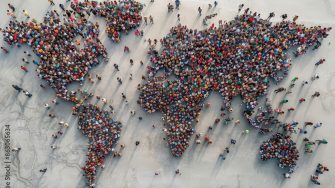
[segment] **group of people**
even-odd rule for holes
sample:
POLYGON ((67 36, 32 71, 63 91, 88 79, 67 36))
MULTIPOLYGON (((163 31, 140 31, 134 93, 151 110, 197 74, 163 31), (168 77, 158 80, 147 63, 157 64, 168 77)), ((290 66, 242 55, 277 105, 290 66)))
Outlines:
POLYGON ((110 112, 102 109, 96 105, 90 104, 85 105, 77 104, 73 109, 73 114, 79 117, 78 123, 78 127, 82 132, 89 139, 88 158, 85 165, 82 169, 84 170, 84 175, 86 176, 87 180, 91 187, 94 187, 95 180, 98 167, 104 168, 104 161, 106 156, 111 153, 115 151, 114 147, 118 142, 120 135, 122 124, 110 117, 110 112))
MULTIPOLYGON (((91 11, 95 15, 105 17, 107 25, 106 31, 114 42, 120 42, 120 32, 127 33, 139 26, 142 19, 140 12, 144 5, 132 0, 124 0, 119 2, 115 1, 97 3, 96 1, 72 2, 70 6, 74 10, 66 10, 63 5, 64 22, 62 22, 62 16, 56 10, 47 12, 43 23, 37 23, 36 20, 25 22, 12 19, 7 27, 3 31, 4 39, 10 46, 15 44, 19 47, 24 44, 31 46, 36 55, 41 58, 41 62, 33 61, 37 66, 38 76, 42 79, 46 80, 51 87, 55 89, 58 97, 75 102, 78 100, 73 94, 67 90, 67 85, 74 81, 83 82, 90 68, 100 63, 98 59, 101 55, 105 60, 108 60, 106 50, 98 38, 99 34, 99 25, 88 21, 86 14, 89 16, 91 11), (81 36, 84 40, 83 45, 79 39, 74 42, 76 36, 81 36), (81 50, 77 49, 84 46, 81 50)), ((26 72, 30 69, 26 66, 22 64, 21 69, 26 72)), ((9 51, 4 47, 1 48, 6 52, 9 51)), ((10 9, 13 6, 9 4, 10 9)))
POLYGON ((244 115, 248 121, 249 125, 255 128, 265 131, 265 129, 271 128, 270 127, 270 125, 273 125, 279 122, 275 115, 275 111, 272 107, 272 106, 268 100, 268 98, 267 97, 265 103, 264 107, 259 107, 257 112, 255 116, 251 116, 252 114, 245 113, 244 115))
POLYGON ((329 170, 329 168, 328 167, 324 165, 319 163, 317 166, 317 167, 314 174, 312 175, 311 176, 311 180, 314 184, 318 185, 322 185, 321 184, 319 180, 319 175, 323 174, 324 172, 328 172, 329 170))
POLYGON ((233 97, 241 95, 245 106, 244 113, 247 117, 252 114, 259 98, 267 93, 271 77, 276 82, 280 81, 287 75, 291 63, 286 54, 287 50, 294 46, 300 46, 304 48, 314 47, 327 36, 331 28, 324 28, 320 26, 308 27, 290 20, 284 20, 275 24, 261 18, 257 12, 251 12, 248 8, 241 14, 236 16, 234 20, 227 22, 220 21, 218 26, 212 25, 207 29, 200 31, 180 25, 170 28, 170 33, 161 40, 162 52, 152 51, 151 61, 153 65, 148 67, 149 78, 140 88, 139 104, 148 112, 162 111, 167 128, 168 144, 174 156, 181 156, 189 144, 190 137, 194 132, 193 123, 197 118, 202 108, 204 99, 209 96, 211 91, 217 91, 223 96, 223 108, 229 111, 233 97), (155 75, 160 70, 165 72, 161 75, 155 75), (177 79, 168 78, 173 73, 177 79))
MULTIPOLYGON (((71 8, 78 14, 85 16, 85 14, 89 16, 93 14, 104 18, 106 22, 106 32, 113 42, 120 43, 121 31, 127 34, 132 30, 138 27, 142 21, 142 17, 140 13, 143 8, 143 4, 133 0, 123 0, 121 1, 105 1, 101 2, 93 1, 71 2, 71 8)), ((151 17, 150 21, 154 22, 151 17)))
MULTIPOLYGON (((12 19, 7 27, 3 30, 4 40, 10 45, 16 45, 19 47, 25 44, 31 47, 36 55, 41 59, 37 64, 37 69, 38 77, 46 81, 51 87, 55 89, 58 97, 68 101, 77 102, 75 95, 67 89, 67 85, 74 81, 84 82, 83 81, 90 68, 99 64, 100 63, 98 58, 101 56, 107 59, 107 51, 98 38, 99 32, 99 25, 88 21, 84 18, 82 18, 71 20, 72 14, 65 18, 63 23, 61 17, 55 10, 47 12, 43 23, 37 23, 35 20, 31 21, 25 22, 12 19), (80 44, 74 42, 74 38, 78 36, 83 37, 83 48, 79 50, 80 44)), ((21 69, 28 71, 27 67, 21 66, 21 69)))
POLYGON ((19 86, 17 85, 12 85, 13 88, 19 92, 23 91, 21 92, 25 94, 24 95, 30 98, 31 96, 32 98, 32 94, 26 90, 25 90, 19 86))
POLYGON ((211 19, 216 16, 217 16, 217 13, 213 13, 215 14, 211 14, 206 16, 205 17, 203 20, 203 25, 208 25, 207 22, 207 20, 211 19))
MULTIPOLYGON (((247 119, 249 124, 255 128, 260 129, 259 133, 271 132, 273 127, 282 128, 285 133, 288 134, 297 133, 304 129, 297 126, 299 122, 292 121, 292 123, 285 123, 278 121, 278 117, 286 112, 283 109, 284 104, 288 103, 289 100, 286 98, 291 92, 292 94, 292 89, 295 85, 299 77, 294 77, 291 82, 288 88, 280 87, 274 90, 275 94, 282 92, 285 92, 284 97, 280 102, 278 108, 274 109, 266 97, 265 104, 265 108, 259 106, 257 113, 254 115, 250 113, 245 112, 245 116, 247 119)), ((321 95, 319 91, 315 91, 311 98, 319 97, 321 95)), ((295 111, 295 107, 287 107, 287 114, 293 111, 295 111)), ((301 98, 297 101, 300 103, 306 101, 306 98, 301 98)), ((301 87, 309 83, 306 81, 302 81, 301 87)), ((316 128, 321 127, 322 123, 317 126, 317 124, 313 127, 316 128)), ((317 62, 324 61, 323 58, 317 62)), ((307 125, 314 125, 312 123, 307 125)))
MULTIPOLYGON (((15 14, 15 8, 10 4, 8 5, 14 15, 6 28, 2 30, 5 42, 10 45, 15 45, 19 47, 27 44, 40 59, 40 61, 31 60, 37 67, 38 77, 46 81, 56 92, 57 97, 72 102, 76 105, 73 109, 73 114, 79 117, 79 128, 90 140, 88 151, 88 158, 84 167, 83 166, 84 173, 91 187, 94 187, 94 182, 98 166, 103 167, 103 163, 106 156, 110 153, 120 137, 121 123, 111 118, 110 112, 100 109, 97 105, 86 104, 87 100, 94 94, 82 91, 68 91, 67 86, 74 81, 79 81, 82 86, 84 79, 88 74, 90 82, 93 82, 89 70, 101 62, 100 57, 107 61, 107 51, 99 39, 99 27, 98 23, 93 23, 87 20, 90 13, 106 18, 107 26, 106 31, 115 43, 120 40, 120 32, 128 33, 132 29, 138 27, 142 19, 140 12, 144 5, 132 0, 124 0, 122 1, 111 1, 99 3, 86 1, 82 2, 74 1, 70 5, 73 10, 67 10, 63 4, 59 4, 63 11, 60 13, 54 10, 48 11, 43 19, 43 23, 37 23, 36 19, 28 20, 31 18, 27 16, 27 21, 17 21, 15 14), (74 39, 79 36, 83 39, 74 39)), ((24 71, 28 73, 31 54, 24 52, 29 57, 21 59, 24 64, 20 67, 24 71)), ((27 96, 31 98, 32 94, 24 90, 19 85, 11 85, 14 89, 20 92, 22 91, 27 96)), ((62 126, 58 132, 52 135, 55 139, 63 134, 62 126)), ((51 106, 45 102, 44 107, 48 110, 51 106)), ((101 98, 102 103, 107 104, 106 98, 101 98)), ((6 53, 8 53, 7 47, 0 48, 6 53)), ((49 113, 49 117, 55 117, 55 114, 49 113)), ((51 148, 56 150, 57 146, 53 144, 51 148)), ((96 75, 97 79, 101 81, 101 76, 96 75)), ((57 98, 51 102, 57 103, 57 98)), ((46 87, 41 84, 42 89, 46 87)), ((97 100, 101 97, 97 96, 97 100)))
MULTIPOLYGON (((251 118, 259 98, 267 93, 271 77, 277 83, 287 75, 291 63, 286 54, 287 50, 294 46, 299 46, 295 55, 301 55, 309 48, 315 49, 319 47, 322 39, 327 37, 331 28, 324 28, 317 26, 308 28, 301 24, 296 24, 297 16, 292 21, 283 16, 283 21, 272 25, 270 19, 275 16, 271 13, 267 20, 262 19, 257 12, 252 12, 248 8, 241 14, 236 16, 234 20, 229 22, 220 21, 218 27, 213 24, 207 29, 200 31, 179 25, 170 29, 170 33, 160 41, 163 47, 161 54, 152 47, 150 54, 153 65, 148 67, 149 78, 139 87, 140 93, 138 103, 149 113, 157 111, 163 112, 166 129, 167 140, 171 153, 175 156, 180 157, 189 145, 189 140, 195 131, 193 125, 196 121, 204 105, 203 101, 209 96, 212 91, 218 91, 223 97, 222 111, 226 111, 228 115, 232 111, 231 101, 234 96, 241 95, 245 106, 244 115, 252 126, 258 128, 263 132, 271 132, 270 128, 262 125, 276 124, 280 121, 272 114, 276 111, 267 104, 266 109, 257 115, 255 119, 251 118), (170 74, 175 74, 177 79, 169 79, 170 74), (164 69, 164 74, 159 76, 155 74, 164 69)), ((90 69, 100 63, 99 57, 107 58, 107 51, 98 38, 99 32, 99 25, 86 20, 91 13, 105 18, 107 26, 106 31, 114 42, 120 42, 120 31, 126 33, 139 26, 142 19, 140 12, 143 8, 142 4, 132 0, 110 1, 98 3, 94 1, 71 2, 71 10, 66 10, 63 5, 64 18, 56 11, 49 11, 44 18, 44 23, 38 23, 34 20, 25 22, 12 19, 7 27, 3 30, 4 40, 10 45, 20 46, 27 43, 42 61, 36 62, 38 76, 55 89, 58 97, 76 104, 73 110, 73 114, 79 117, 79 128, 90 140, 88 155, 88 159, 83 169, 89 183, 93 188, 98 166, 103 168, 104 159, 113 149, 120 136, 121 123, 111 118, 109 112, 91 104, 83 104, 83 99, 77 98, 77 92, 67 90, 67 85, 74 81, 82 82, 90 69), (83 39, 83 48, 79 49, 82 42, 73 40, 80 35, 83 39)), ((260 148, 261 159, 279 158, 279 166, 294 168, 299 157, 298 151, 290 136, 277 133, 271 139, 264 142, 260 148)), ((21 69, 27 72, 28 68, 22 65, 21 69)), ((21 91, 19 86, 13 85, 14 89, 21 91)), ((317 62, 316 66, 321 65, 324 61, 317 62)), ((154 20, 150 15, 149 19, 152 24, 154 20)), ((199 15, 203 10, 199 6, 199 15)), ((226 117, 225 121, 233 120, 226 117)), ((143 35, 139 30, 137 35, 143 35)), ((208 143, 213 141, 207 138, 208 143)), ((117 70, 119 66, 113 65, 117 70)), ((213 14, 208 19, 217 15, 213 14)), ((232 144, 237 143, 233 139, 232 144)), ((302 98, 300 102, 306 100, 302 98)), ((224 152, 229 153, 229 149, 224 152)))
POLYGON ((274 158, 280 159, 279 160, 279 164, 277 165, 281 168, 283 168, 287 167, 291 170, 288 172, 292 173, 295 168, 296 165, 299 158, 299 153, 295 142, 293 142, 290 136, 286 136, 280 133, 276 133, 269 140, 262 142, 264 143, 260 146, 260 150, 261 160, 268 160, 274 158))

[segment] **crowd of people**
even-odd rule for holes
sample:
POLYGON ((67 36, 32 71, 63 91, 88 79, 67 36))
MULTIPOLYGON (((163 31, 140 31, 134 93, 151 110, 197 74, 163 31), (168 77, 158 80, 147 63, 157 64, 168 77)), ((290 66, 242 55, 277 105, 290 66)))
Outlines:
POLYGON ((261 160, 268 160, 274 158, 280 159, 279 160, 279 164, 277 165, 281 168, 283 168, 287 167, 291 170, 288 172, 292 173, 297 163, 296 163, 299 158, 299 153, 295 142, 293 142, 290 136, 286 136, 280 133, 276 133, 268 140, 263 142, 263 143, 260 147, 261 160))
POLYGON ((90 186, 94 187, 95 180, 98 167, 104 168, 104 160, 107 155, 115 150, 114 148, 118 141, 120 137, 120 135, 122 124, 110 117, 110 112, 105 110, 100 109, 97 105, 90 104, 84 105, 77 104, 73 109, 73 114, 79 117, 78 123, 78 127, 82 132, 86 136, 89 138, 88 158, 86 162, 86 165, 82 168, 90 186))
MULTIPOLYGON (((62 19, 56 11, 49 11, 44 18, 44 22, 38 24, 35 20, 26 22, 13 19, 10 21, 8 26, 3 30, 4 40, 10 45, 16 45, 19 47, 25 44, 31 47, 36 55, 41 59, 37 64, 37 69, 38 77, 44 80, 53 88, 54 88, 58 97, 68 101, 77 102, 77 99, 74 94, 67 89, 67 85, 74 81, 83 82, 90 68, 99 64, 99 57, 101 56, 107 59, 107 51, 98 38, 99 32, 99 25, 93 23, 88 21, 84 18, 76 19, 71 20, 72 14, 67 17, 63 23, 62 19), (81 44, 76 44, 74 40, 76 36, 81 36, 84 40, 82 49, 79 49, 81 44)), ((27 72, 28 68, 24 66, 20 68, 27 72)))
POLYGON ((106 20, 106 32, 113 42, 120 42, 121 32, 128 34, 132 29, 138 28, 142 20, 142 17, 140 13, 143 8, 143 4, 133 0, 123 0, 121 1, 105 1, 101 2, 93 1, 75 2, 71 2, 71 7, 76 13, 82 15, 84 18, 86 13, 89 17, 91 14, 102 17, 106 20))
POLYGON ((148 67, 149 78, 140 88, 139 102, 146 111, 151 112, 159 111, 163 112, 165 121, 168 128, 167 135, 168 144, 173 155, 180 157, 189 144, 189 138, 194 132, 192 124, 199 114, 204 100, 213 91, 217 91, 223 96, 223 108, 229 110, 233 96, 241 95, 245 106, 245 114, 251 114, 257 105, 257 99, 266 93, 271 77, 276 82, 281 81, 287 74, 291 63, 286 55, 287 49, 297 46, 306 49, 314 46, 321 42, 323 38, 327 37, 331 28, 324 28, 320 26, 308 27, 287 19, 272 25, 269 19, 263 20, 257 12, 252 12, 247 8, 244 13, 237 16, 233 21, 225 22, 220 21, 218 27, 213 24, 207 29, 200 31, 180 25, 171 28, 170 33, 161 40, 163 49, 161 53, 155 50, 151 53, 151 61, 153 65, 148 67), (168 78, 172 73, 178 78, 170 81, 168 78), (163 70, 164 75, 155 75, 159 70, 163 70))
MULTIPOLYGON (((331 28, 323 28, 319 26, 308 28, 303 25, 296 23, 297 16, 292 20, 287 20, 287 16, 282 16, 283 21, 273 25, 269 20, 274 16, 274 12, 264 21, 257 12, 252 12, 248 8, 240 15, 236 16, 234 20, 229 22, 219 21, 218 28, 213 24, 207 29, 202 31, 194 30, 181 25, 171 28, 170 33, 160 41, 163 47, 161 54, 156 50, 157 38, 150 50, 152 66, 148 67, 149 80, 139 87, 140 93, 138 103, 149 113, 157 111, 163 112, 166 129, 167 140, 171 153, 175 156, 180 157, 189 145, 190 138, 195 131, 193 125, 199 115, 202 108, 204 99, 208 97, 212 91, 218 91, 223 97, 222 111, 231 112, 231 101, 234 96, 241 95, 245 106, 244 115, 252 126, 259 129, 263 133, 272 131, 270 126, 279 124, 287 132, 292 132, 297 124, 280 124, 276 115, 284 113, 278 109, 274 110, 268 102, 255 117, 252 117, 259 98, 267 93, 270 78, 279 83, 286 75, 291 65, 286 53, 288 49, 297 46, 296 56, 306 53, 308 48, 317 49, 321 44, 322 39, 327 37, 331 28), (155 74, 164 69, 164 74, 160 76, 155 74), (175 75, 177 79, 168 79, 171 74, 175 75)), ((139 26, 142 19, 140 12, 143 8, 142 4, 132 0, 108 1, 99 3, 95 1, 71 2, 71 10, 66 10, 64 6, 60 6, 64 13, 64 18, 56 11, 48 11, 42 23, 38 23, 34 20, 25 22, 16 20, 14 13, 8 26, 3 30, 4 40, 10 45, 20 46, 26 44, 32 48, 34 52, 42 61, 32 61, 37 67, 38 76, 56 90, 57 97, 74 102, 73 113, 79 117, 78 127, 89 139, 88 159, 83 169, 90 186, 93 188, 98 167, 104 168, 104 159, 113 149, 120 136, 121 124, 110 117, 110 112, 103 110, 95 105, 82 103, 88 98, 78 98, 76 91, 68 91, 67 86, 74 81, 78 81, 82 83, 89 70, 100 63, 99 56, 108 61, 106 50, 98 38, 99 34, 99 24, 90 22, 87 18, 92 14, 105 18, 107 27, 106 31, 113 42, 120 42, 120 32, 128 33, 139 26), (83 42, 79 40, 74 41, 77 36, 82 36, 83 42)), ((294 169, 299 156, 296 146, 289 135, 278 133, 260 146, 261 159, 279 158, 279 167, 294 169)), ((14 84, 13 89, 24 92, 29 98, 33 95, 14 84)), ((216 15, 212 14, 204 17, 204 23, 216 15)), ((136 30, 135 34, 143 37, 143 31, 136 30)), ((222 159, 230 151, 228 146, 222 156, 222 159)), ((323 58, 314 65, 318 66, 325 62, 323 58)), ((21 70, 28 72, 28 68, 22 64, 21 70)), ((55 138, 63 133, 61 130, 54 134, 55 138)), ((286 88, 279 88, 275 92, 286 91, 286 88)), ((311 97, 319 97, 320 93, 315 92, 311 97)), ((173 7, 170 3, 167 11, 172 11, 173 7)), ((179 0, 175 2, 177 10, 180 4, 179 0)), ((211 143, 210 137, 205 137, 206 142, 211 143)), ((28 12, 24 11, 25 17, 30 18, 28 12)), ((0 47, 4 52, 9 53, 5 47, 0 47)), ((281 105, 285 104, 289 100, 283 99, 281 105)), ((202 10, 199 6, 198 12, 201 17, 202 10)), ((125 52, 129 52, 129 47, 125 46, 125 52)), ((103 104, 107 103, 106 99, 102 97, 103 104)), ((153 16, 148 18, 153 24, 153 16)), ((228 117, 225 122, 234 120, 228 117)), ((236 140, 232 139, 231 144, 235 144, 236 140)), ((216 119, 214 123, 218 123, 221 119, 216 119)), ((118 78, 119 83, 122 84, 122 79, 118 78)), ((118 70, 118 64, 113 66, 118 70)), ((97 75, 98 81, 102 78, 97 75)), ((320 77, 315 75, 314 80, 320 77)), ((301 98, 300 103, 306 100, 301 98)), ((50 105, 44 104, 47 109, 50 105)), ((294 107, 287 110, 293 111, 294 107)), ((244 135, 250 131, 246 130, 244 135)), ((24 63, 28 62, 23 58, 24 63)))
POLYGON ((255 127, 253 128, 259 129, 259 133, 262 134, 268 133, 273 131, 274 128, 278 126, 280 127, 284 127, 284 131, 287 123, 283 123, 278 120, 278 116, 280 113, 280 111, 273 109, 271 104, 268 100, 268 98, 266 98, 265 105, 264 107, 259 107, 257 112, 253 117, 253 114, 246 112, 244 112, 244 116, 245 116, 250 126, 255 127))
POLYGON ((319 180, 319 176, 325 172, 328 172, 329 170, 330 169, 326 166, 320 163, 317 166, 317 167, 314 174, 312 175, 311 176, 311 180, 314 184, 318 185, 322 185, 321 184, 319 180))
MULTIPOLYGON (((142 18, 140 15, 143 5, 133 0, 125 0, 117 2, 115 1, 98 3, 94 1, 91 2, 87 1, 82 2, 74 1, 70 5, 73 10, 67 10, 63 4, 60 4, 60 8, 64 11, 62 13, 52 10, 47 12, 42 23, 38 23, 35 19, 30 20, 29 14, 24 11, 28 21, 17 21, 15 14, 15 8, 10 4, 7 6, 12 10, 11 14, 12 18, 6 28, 2 30, 5 42, 10 45, 15 45, 19 47, 27 44, 40 59, 40 61, 32 60, 33 64, 37 66, 38 77, 46 81, 56 92, 57 97, 77 104, 73 109, 73 114, 79 116, 79 128, 90 140, 88 151, 88 158, 83 169, 89 184, 93 188, 98 166, 103 167, 103 163, 106 156, 112 151, 120 136, 121 124, 110 117, 110 112, 102 110, 97 105, 86 104, 88 98, 94 96, 90 93, 88 96, 84 92, 70 91, 66 88, 72 81, 79 81, 81 85, 84 81, 84 78, 88 75, 90 82, 92 79, 89 70, 101 62, 100 57, 107 61, 107 51, 99 39, 99 24, 88 21, 88 17, 91 13, 105 18, 107 23, 107 27, 106 31, 114 42, 119 42, 121 32, 128 33, 130 30, 138 27, 142 18), (79 36, 82 37, 82 40, 74 39, 79 36)), ((21 59, 26 64, 20 66, 23 71, 28 72, 29 68, 26 66, 30 62, 31 54, 25 51, 26 58, 21 59)), ((27 96, 31 98, 32 94, 24 90, 19 85, 11 85, 17 92, 22 92, 27 96)), ((57 132, 52 135, 55 139, 63 134, 62 128, 57 132)), ((52 107, 46 102, 44 106, 47 110, 52 107)), ((6 53, 10 52, 4 47, 0 48, 6 53)), ((108 103, 105 98, 101 98, 104 104, 108 103)), ((49 117, 55 117, 53 113, 49 113, 49 117)), ((101 76, 96 75, 97 79, 101 81, 101 76)), ((52 144, 51 148, 55 149, 58 147, 52 144)), ((41 88, 46 88, 42 83, 41 88)), ((55 98, 53 102, 57 102, 55 98)), ((49 2, 54 5, 52 1, 49 2)))
MULTIPOLYGON (((107 28, 106 31, 114 42, 120 42, 120 32, 127 32, 138 27, 142 19, 140 12, 144 5, 132 0, 124 0, 122 1, 108 1, 97 3, 96 1, 72 2, 70 6, 74 10, 66 10, 62 5, 66 17, 62 23, 62 16, 56 10, 47 12, 43 23, 38 23, 34 20, 26 22, 12 19, 7 27, 3 31, 4 39, 10 46, 15 44, 19 47, 24 44, 31 46, 36 55, 41 58, 40 62, 34 61, 38 66, 37 71, 40 78, 46 80, 51 87, 55 89, 58 97, 75 102, 77 101, 76 97, 72 93, 67 90, 67 85, 74 81, 83 82, 90 68, 99 64, 98 58, 101 56, 107 60, 107 51, 98 38, 99 34, 99 27, 98 23, 88 22, 86 14, 89 16, 91 12, 106 19, 107 28), (81 36, 84 40, 83 44, 78 40, 74 41, 76 36, 81 36), (84 49, 77 49, 82 45, 84 49)), ((28 73, 28 68, 22 64, 21 69, 28 73)), ((7 52, 6 48, 2 47, 3 51, 7 52)))

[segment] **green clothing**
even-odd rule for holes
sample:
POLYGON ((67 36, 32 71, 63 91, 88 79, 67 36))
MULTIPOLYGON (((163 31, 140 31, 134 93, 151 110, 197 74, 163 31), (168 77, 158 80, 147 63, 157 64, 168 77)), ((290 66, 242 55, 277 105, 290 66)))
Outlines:
POLYGON ((328 141, 325 139, 323 139, 319 141, 319 144, 328 144, 328 141))

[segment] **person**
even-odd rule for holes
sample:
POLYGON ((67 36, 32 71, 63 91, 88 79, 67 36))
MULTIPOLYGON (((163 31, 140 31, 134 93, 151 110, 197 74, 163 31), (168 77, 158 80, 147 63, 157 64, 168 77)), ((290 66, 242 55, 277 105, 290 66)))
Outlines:
POLYGON ((29 14, 27 10, 23 10, 24 15, 27 17, 28 20, 30 18, 29 14))
POLYGON ((18 152, 22 149, 19 147, 16 147, 12 148, 12 151, 18 152))
POLYGON ((315 92, 312 96, 314 98, 315 97, 319 97, 320 96, 320 92, 316 91, 315 92))
POLYGON ((171 12, 173 12, 173 4, 172 6, 170 2, 167 6, 168 8, 168 13, 171 12))
POLYGON ((214 6, 215 8, 218 4, 218 2, 216 1, 214 1, 214 6))
POLYGON ((19 92, 21 92, 23 89, 17 85, 12 85, 13 88, 19 92))
POLYGON ((102 98, 101 100, 103 104, 107 104, 107 99, 106 98, 102 98))
POLYGON ((312 153, 313 152, 312 148, 315 143, 310 141, 309 141, 305 143, 305 153, 312 153))
POLYGON ((117 79, 120 85, 121 83, 122 85, 122 79, 119 77, 117 77, 117 79))
POLYGON ((288 108, 289 113, 290 112, 295 110, 295 108, 293 107, 289 107, 291 108, 288 108))
POLYGON ((45 103, 44 106, 46 109, 47 110, 49 110, 51 108, 48 103, 45 103))
POLYGON ((25 58, 22 58, 22 61, 28 64, 29 64, 29 60, 28 62, 25 58))
POLYGON ((283 176, 284 174, 284 178, 290 178, 290 173, 284 173, 283 176))
POLYGON ((38 66, 39 65, 38 61, 37 61, 33 59, 32 61, 33 63, 34 64, 38 66))
POLYGON ((102 78, 99 74, 96 74, 96 78, 97 78, 99 82, 100 80, 101 82, 102 78))
POLYGON ((293 23, 294 22, 300 17, 296 15, 295 15, 293 19, 293 23))
POLYGON ((287 14, 284 14, 281 16, 283 20, 287 19, 287 14))
POLYGON ((58 105, 59 104, 56 97, 55 99, 54 97, 54 100, 53 98, 51 102, 56 105, 58 105))
POLYGON ((270 13, 267 19, 268 21, 275 16, 275 13, 274 12, 270 12, 270 13))
POLYGON ((249 130, 247 129, 242 132, 243 135, 247 135, 249 132, 249 130))
POLYGON ((298 77, 294 77, 291 81, 293 83, 298 80, 298 77))
POLYGON ((274 90, 275 93, 279 93, 280 92, 285 91, 287 90, 283 87, 281 87, 279 88, 274 90))
POLYGON ((14 12, 15 12, 15 8, 12 4, 8 3, 8 7, 14 12))
POLYGON ((180 2, 180 0, 175 0, 176 9, 179 10, 180 2))
POLYGON ((328 144, 328 141, 325 139, 321 139, 323 140, 317 140, 315 141, 319 144, 317 145, 324 144, 328 144))
POLYGON ((313 81, 317 79, 319 79, 319 75, 318 74, 314 74, 316 75, 312 76, 311 80, 313 81))
POLYGON ((31 96, 32 98, 32 94, 27 91, 23 90, 22 91, 26 96, 30 98, 31 96))
POLYGON ((202 11, 202 10, 200 6, 198 8, 198 12, 201 17, 202 13, 201 15, 202 11))
POLYGON ((65 11, 65 7, 64 4, 60 3, 59 6, 62 10, 63 11, 65 11))
POLYGON ((321 127, 322 125, 322 123, 320 122, 318 122, 313 126, 315 129, 321 127))
POLYGON ((303 81, 302 83, 302 87, 303 86, 308 84, 308 81, 303 81))
POLYGON ((55 118, 57 116, 55 114, 51 113, 50 113, 47 115, 51 118, 55 118))
POLYGON ((129 47, 127 46, 124 47, 124 52, 125 52, 129 53, 130 51, 129 47))
POLYGON ((69 126, 69 124, 68 123, 64 123, 63 127, 66 128, 70 127, 69 126))
POLYGON ((153 18, 150 14, 149 19, 151 24, 153 24, 154 23, 153 18))
POLYGON ((6 54, 9 53, 9 49, 8 51, 5 47, 1 46, 1 48, 6 54))
POLYGON ((54 1, 52 0, 48 0, 48 2, 49 2, 51 6, 55 5, 54 1))
POLYGON ((240 4, 238 7, 238 13, 241 11, 244 6, 244 4, 240 4))
POLYGON ((125 94, 123 93, 121 93, 123 99, 126 99, 127 98, 125 94))
POLYGON ((329 171, 329 168, 324 165, 323 165, 320 163, 318 163, 317 168, 315 172, 317 174, 322 174, 326 171, 329 171))
POLYGON ((221 153, 219 154, 219 158, 221 158, 223 160, 227 159, 226 158, 224 154, 225 153, 221 153))
POLYGON ((177 16, 177 20, 180 21, 180 14, 178 12, 177 16))
POLYGON ((315 66, 318 66, 324 63, 325 61, 325 59, 321 59, 315 63, 315 66))
POLYGON ((119 66, 116 64, 113 65, 116 70, 119 71, 119 66))
POLYGON ((282 105, 288 102, 288 100, 287 99, 283 99, 280 103, 282 105))
POLYGON ((45 169, 40 169, 40 172, 45 173, 47 170, 47 168, 43 168, 45 169))
POLYGON ((318 180, 319 177, 316 175, 311 175, 311 180, 314 184, 318 185, 322 185, 321 184, 318 180))
POLYGON ((145 24, 147 25, 148 21, 148 18, 146 17, 144 17, 145 24))
POLYGON ((304 126, 312 126, 313 124, 313 122, 308 121, 304 123, 304 126))
POLYGON ((28 72, 28 71, 27 67, 21 65, 20 67, 23 71, 28 72))

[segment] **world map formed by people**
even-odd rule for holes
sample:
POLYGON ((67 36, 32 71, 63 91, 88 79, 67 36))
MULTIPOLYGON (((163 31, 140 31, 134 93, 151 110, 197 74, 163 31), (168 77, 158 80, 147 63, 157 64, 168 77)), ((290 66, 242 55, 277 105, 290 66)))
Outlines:
MULTIPOLYGON (((152 66, 148 67, 148 80, 140 86, 139 104, 149 113, 159 111, 163 113, 166 128, 167 140, 172 155, 180 158, 189 145, 189 141, 194 132, 194 124, 203 106, 203 102, 213 90, 219 92, 223 98, 223 107, 229 113, 231 106, 231 100, 236 96, 241 95, 245 106, 244 115, 251 122, 251 116, 259 98, 267 93, 271 78, 278 82, 286 76, 291 64, 287 56, 287 50, 297 47, 296 55, 302 55, 310 48, 317 48, 328 34, 329 28, 313 27, 308 28, 293 21, 286 20, 273 24, 268 20, 261 19, 257 14, 245 12, 229 22, 221 23, 217 27, 213 24, 207 29, 200 31, 180 25, 171 28, 170 33, 161 40, 163 48, 160 52, 152 49, 151 56, 152 66), (171 74, 176 76, 176 80, 168 80, 171 74), (164 75, 157 75, 163 69, 164 75)), ((99 34, 99 25, 87 21, 84 14, 88 7, 94 14, 105 18, 107 27, 106 31, 113 42, 119 42, 121 32, 128 33, 139 26, 142 19, 140 12, 143 7, 140 3, 130 0, 126 0, 118 3, 110 2, 104 2, 100 4, 90 1, 70 6, 74 11, 69 13, 68 18, 63 23, 56 11, 49 11, 43 23, 12 20, 4 30, 4 40, 11 45, 28 45, 41 60, 37 66, 38 76, 54 88, 58 97, 74 103, 73 114, 79 116, 79 127, 90 140, 88 159, 83 169, 89 185, 94 184, 97 168, 102 166, 106 157, 118 141, 122 125, 117 121, 111 118, 107 111, 86 102, 89 96, 79 94, 75 91, 68 91, 67 86, 74 81, 83 82, 90 69, 101 62, 100 57, 107 59, 107 51, 98 38, 99 34), (76 36, 81 36, 84 41, 81 50, 75 43, 76 36)), ((297 157, 296 147, 286 149, 297 157)), ((271 141, 284 136, 276 134, 271 141)), ((288 135, 286 143, 292 143, 288 135)), ((266 153, 266 145, 261 148, 266 153)))

